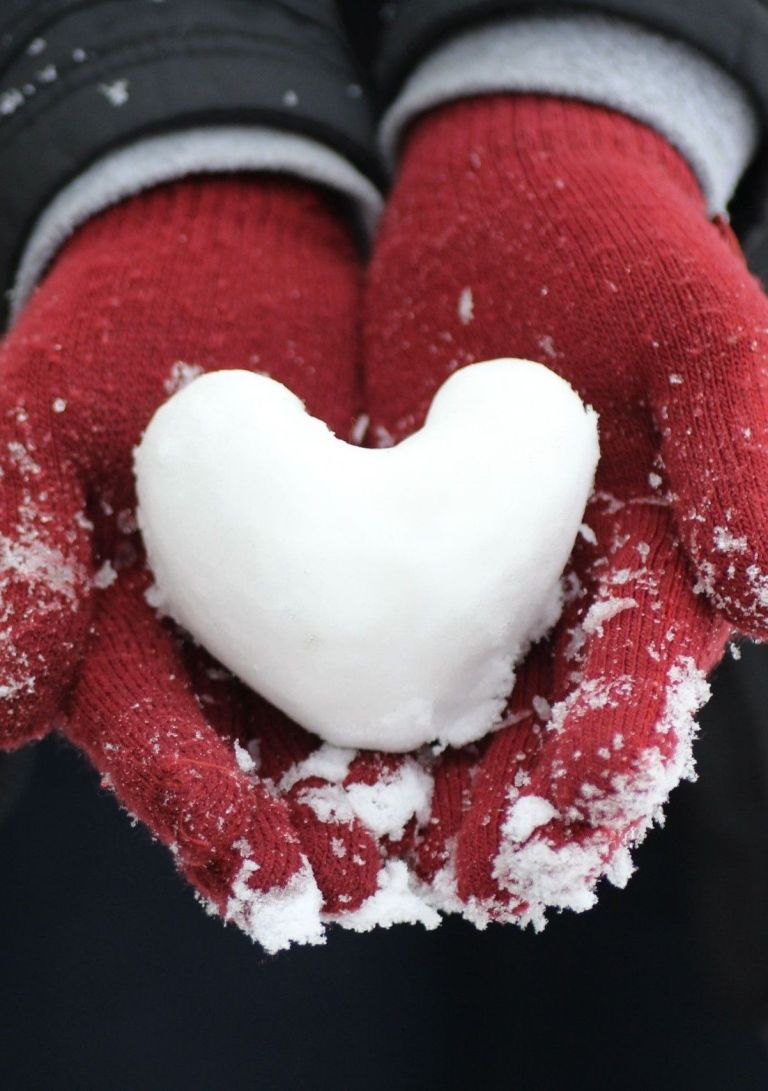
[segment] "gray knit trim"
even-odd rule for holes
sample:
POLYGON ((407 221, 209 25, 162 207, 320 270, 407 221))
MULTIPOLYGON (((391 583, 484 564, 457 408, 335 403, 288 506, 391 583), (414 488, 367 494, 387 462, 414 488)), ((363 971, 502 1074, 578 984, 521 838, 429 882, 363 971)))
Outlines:
POLYGON ((403 130, 420 114, 447 101, 475 95, 508 91, 549 94, 576 98, 613 108, 645 123, 662 133, 685 157, 700 182, 711 212, 723 212, 755 151, 760 136, 758 117, 745 90, 726 72, 694 48, 646 30, 619 18, 585 15, 506 18, 457 35, 428 56, 413 73, 381 124, 381 143, 388 160, 394 161, 403 130))
POLYGON ((15 319, 59 248, 76 229, 96 213, 149 187, 196 173, 247 171, 285 172, 331 188, 348 197, 366 234, 371 237, 382 208, 382 198, 377 189, 348 161, 329 148, 309 138, 254 126, 195 128, 142 139, 103 157, 58 193, 38 219, 27 242, 17 272, 11 299, 11 319, 15 319))

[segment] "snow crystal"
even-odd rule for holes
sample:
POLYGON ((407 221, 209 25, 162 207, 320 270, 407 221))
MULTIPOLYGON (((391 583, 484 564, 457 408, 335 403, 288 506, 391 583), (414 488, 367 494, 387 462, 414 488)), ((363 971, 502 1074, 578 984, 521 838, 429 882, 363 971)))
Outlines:
POLYGON ((607 866, 606 871, 606 877, 611 884, 620 889, 624 889, 629 881, 635 869, 630 852, 627 848, 623 847, 617 851, 612 859, 607 866))
POLYGON ((259 738, 250 739, 247 745, 247 751, 252 763, 251 771, 255 773, 261 768, 261 747, 259 738))
POLYGON ((53 400, 52 404, 52 408, 55 413, 59 414, 64 412, 67 407, 67 402, 65 398, 58 397, 53 400))
POLYGON ((742 553, 747 551, 748 547, 748 543, 746 537, 735 537, 726 527, 718 526, 714 528, 713 536, 715 549, 721 552, 727 553, 731 552, 742 553))
POLYGON ((99 91, 106 98, 109 103, 115 107, 121 107, 128 101, 129 97, 128 86, 129 88, 129 80, 125 78, 115 80, 110 83, 103 83, 99 85, 99 91))
POLYGON ((27 54, 31 56, 36 56, 42 53, 45 49, 47 44, 45 38, 37 37, 31 41, 27 48, 27 54))
POLYGON ((246 843, 238 849, 243 853, 243 862, 232 886, 232 892, 226 907, 224 919, 235 923, 253 940, 261 945, 270 954, 286 949, 293 944, 320 944, 326 941, 320 914, 323 899, 307 861, 303 860, 302 868, 293 875, 285 887, 275 887, 265 892, 253 888, 249 881, 260 866, 248 856, 249 849, 246 843))
POLYGON ((379 425, 374 428, 373 432, 375 440, 375 447, 378 449, 392 448, 395 444, 395 439, 385 427, 379 425))
POLYGON ((172 364, 169 375, 165 380, 163 385, 165 390, 169 395, 183 389, 203 372, 203 368, 198 365, 191 364, 178 360, 172 364))
POLYGON ((532 698, 532 705, 535 712, 538 717, 545 722, 548 721, 551 715, 551 707, 548 701, 544 697, 537 695, 532 698))
POLYGON ((16 88, 12 88, 0 93, 0 116, 7 116, 15 112, 24 102, 24 94, 16 88))
POLYGON ((424 428, 384 454, 338 441, 286 388, 263 375, 235 370, 204 375, 164 403, 149 426, 136 455, 141 527, 157 585, 164 593, 169 612, 219 660, 295 720, 333 744, 401 751, 436 742, 462 746, 491 730, 502 715, 514 678, 514 663, 553 625, 561 608, 560 577, 571 550, 592 484, 597 455, 596 419, 565 382, 538 363, 502 360, 458 369, 437 393, 424 428), (527 470, 511 484, 508 469, 524 450, 527 470))
POLYGON ((98 589, 105 589, 112 585, 117 578, 117 573, 109 560, 106 559, 94 576, 92 585, 98 589))
POLYGON ((474 312, 474 301, 472 287, 468 286, 463 288, 460 294, 458 304, 457 311, 460 321, 463 325, 467 325, 473 320, 474 312))
POLYGON ((583 631, 587 634, 596 634, 601 637, 604 635, 604 624, 619 614, 629 609, 635 608, 639 605, 634 598, 618 598, 610 597, 595 602, 591 605, 582 623, 583 631))
POLYGON ((562 731, 569 714, 575 706, 584 707, 595 710, 616 707, 623 701, 631 697, 634 687, 633 678, 629 675, 619 675, 615 677, 596 677, 583 680, 569 693, 567 697, 553 706, 548 724, 549 731, 562 731))
POLYGON ((557 812, 550 802, 541 797, 534 795, 520 797, 513 803, 508 812, 502 827, 502 836, 517 842, 527 840, 535 829, 544 825, 557 816, 557 812))
POLYGON ((10 538, 0 534, 0 572, 17 574, 33 586, 42 585, 55 594, 62 597, 74 608, 78 603, 77 588, 85 581, 83 572, 69 564, 59 549, 47 545, 30 533, 15 541, 10 538))
POLYGON ((283 96, 283 102, 286 106, 293 107, 297 106, 299 102, 299 97, 295 90, 288 89, 283 96))
POLYGON ((87 58, 87 54, 85 50, 77 46, 72 52, 72 58, 75 63, 83 63, 87 58))
POLYGON ((40 83, 50 83, 55 82, 58 77, 58 72, 56 67, 54 64, 50 64, 41 69, 37 74, 37 78, 40 83))
POLYGON ((761 572, 759 566, 755 564, 748 567, 746 571, 746 576, 755 600, 756 605, 764 608, 768 606, 768 576, 761 572))
POLYGON ((539 338, 538 345, 549 359, 556 359, 559 354, 556 350, 552 336, 547 334, 548 335, 543 335, 539 338))
POLYGON ((10 441, 7 445, 7 449, 12 463, 27 477, 39 475, 41 471, 41 468, 24 445, 17 441, 10 441))
POLYGON ((0 684, 0 700, 9 700, 16 697, 21 694, 31 694, 35 692, 36 686, 36 680, 32 675, 15 679, 11 678, 7 678, 3 684, 0 684))
POLYGON ((370 417, 366 414, 362 414, 355 420, 351 433, 351 442, 357 445, 361 445, 365 438, 370 422, 370 417))
POLYGON ((237 765, 240 770, 246 774, 252 774, 256 772, 257 766, 249 750, 243 747, 238 740, 234 740, 234 752, 237 765))
POLYGON ((116 517, 116 525, 121 534, 128 535, 135 533, 138 528, 135 511, 130 508, 120 509, 116 517))
POLYGON ((160 613, 164 615, 166 600, 164 594, 155 582, 147 587, 144 593, 144 598, 148 605, 160 613))

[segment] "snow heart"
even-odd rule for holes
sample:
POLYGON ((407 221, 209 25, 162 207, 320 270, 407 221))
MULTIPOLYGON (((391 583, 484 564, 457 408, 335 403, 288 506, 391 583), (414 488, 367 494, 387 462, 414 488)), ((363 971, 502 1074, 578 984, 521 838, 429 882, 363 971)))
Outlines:
POLYGON ((338 746, 406 751, 430 742, 460 746, 487 733, 498 721, 514 682, 514 665, 555 621, 561 609, 560 576, 571 551, 593 480, 598 457, 596 414, 584 406, 568 384, 540 364, 516 359, 473 364, 454 373, 436 394, 423 429, 389 449, 363 449, 338 440, 287 388, 263 375, 242 371, 215 372, 196 379, 158 409, 135 453, 140 523, 156 583, 154 603, 175 619, 236 675, 313 733, 338 746))

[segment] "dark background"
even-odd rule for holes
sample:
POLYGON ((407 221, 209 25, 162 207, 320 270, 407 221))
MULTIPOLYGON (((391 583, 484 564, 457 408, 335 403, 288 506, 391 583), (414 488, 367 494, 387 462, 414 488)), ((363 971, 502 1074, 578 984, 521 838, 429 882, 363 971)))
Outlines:
POLYGON ((337 1088, 346 1091, 429 1089, 504 1089, 761 1091, 768 1088, 768 1059, 759 1034, 766 1012, 768 925, 765 721, 768 716, 768 650, 748 647, 740 664, 728 660, 720 670, 714 699, 706 710, 698 752, 701 779, 674 792, 665 829, 652 832, 636 857, 639 869, 624 893, 605 886, 596 910, 555 917, 539 937, 507 925, 481 933, 452 918, 433 934, 410 926, 360 936, 333 930, 325 947, 296 949, 269 959, 236 930, 206 916, 172 866, 170 856, 120 810, 81 757, 57 737, 39 745, 23 794, 0 827, 0 1086, 5 1091, 139 1089, 143 1091, 337 1088))

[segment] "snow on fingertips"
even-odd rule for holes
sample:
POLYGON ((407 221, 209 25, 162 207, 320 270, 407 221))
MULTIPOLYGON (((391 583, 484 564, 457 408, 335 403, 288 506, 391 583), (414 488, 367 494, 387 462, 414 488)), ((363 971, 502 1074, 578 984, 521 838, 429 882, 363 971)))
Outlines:
POLYGON ((359 932, 367 932, 377 927, 388 928, 397 924, 422 924, 428 931, 440 926, 441 918, 409 870, 405 862, 398 860, 388 860, 378 874, 378 889, 356 911, 333 914, 322 914, 323 922, 340 924, 344 929, 359 932))
POLYGON ((697 593, 704 596, 742 633, 764 640, 768 632, 768 499, 765 488, 768 471, 768 388, 765 365, 768 355, 768 329, 765 292, 740 263, 726 275, 727 265, 720 263, 724 280, 707 285, 707 304, 697 325, 699 348, 675 383, 672 376, 655 375, 652 399, 670 494, 680 535, 695 572, 697 593))
POLYGON ((317 818, 322 822, 335 821, 350 822, 355 816, 373 836, 400 840, 408 823, 415 817, 422 825, 428 818, 433 786, 432 777, 414 758, 405 757, 392 768, 378 770, 372 783, 348 777, 356 752, 325 743, 306 758, 288 769, 279 783, 280 792, 287 792, 305 780, 312 782, 309 787, 300 788, 299 801, 312 808, 317 818), (321 786, 316 785, 313 778, 321 778, 325 783, 321 786))
POLYGON ((249 849, 246 844, 243 848, 243 862, 232 884, 232 891, 224 911, 224 920, 233 922, 253 940, 261 945, 270 955, 296 944, 321 944, 325 942, 325 930, 319 916, 323 899, 305 858, 300 870, 293 874, 285 885, 265 891, 255 889, 249 881, 260 866, 249 857, 249 849))
POLYGON ((555 816, 554 809, 533 797, 513 796, 502 831, 504 836, 493 864, 493 875, 501 887, 529 906, 522 915, 514 918, 521 924, 531 923, 537 930, 545 925, 548 907, 583 912, 596 902, 595 888, 602 877, 621 887, 627 883, 633 869, 629 849, 641 843, 653 823, 663 823, 663 808, 672 790, 682 779, 695 779, 692 745, 697 731, 695 716, 711 695, 705 675, 691 657, 679 657, 668 669, 663 710, 656 727, 656 735, 672 744, 665 752, 660 745, 645 747, 635 758, 631 771, 613 776, 609 790, 600 792, 585 801, 585 813, 579 820, 588 823, 587 833, 575 834, 562 814, 549 826, 555 816), (530 838, 522 841, 519 834, 530 826, 530 838))
POLYGON ((84 513, 84 500, 76 481, 51 472, 50 462, 51 434, 41 426, 20 399, 2 411, 4 438, 0 445, 0 478, 7 507, 0 507, 0 728, 0 740, 13 746, 48 731, 57 698, 56 688, 75 661, 86 622, 83 608, 90 592, 88 531, 91 527, 84 513))
POLYGON ((139 517, 159 593, 154 600, 229 668, 299 724, 337 746, 406 751, 434 741, 461 747, 497 725, 514 681, 514 665, 553 624, 562 608, 560 578, 581 522, 598 456, 596 418, 566 383, 543 366, 525 361, 499 360, 462 368, 440 388, 422 430, 388 450, 361 449, 338 440, 284 387, 262 375, 232 371, 198 377, 159 409, 136 452, 139 517))

